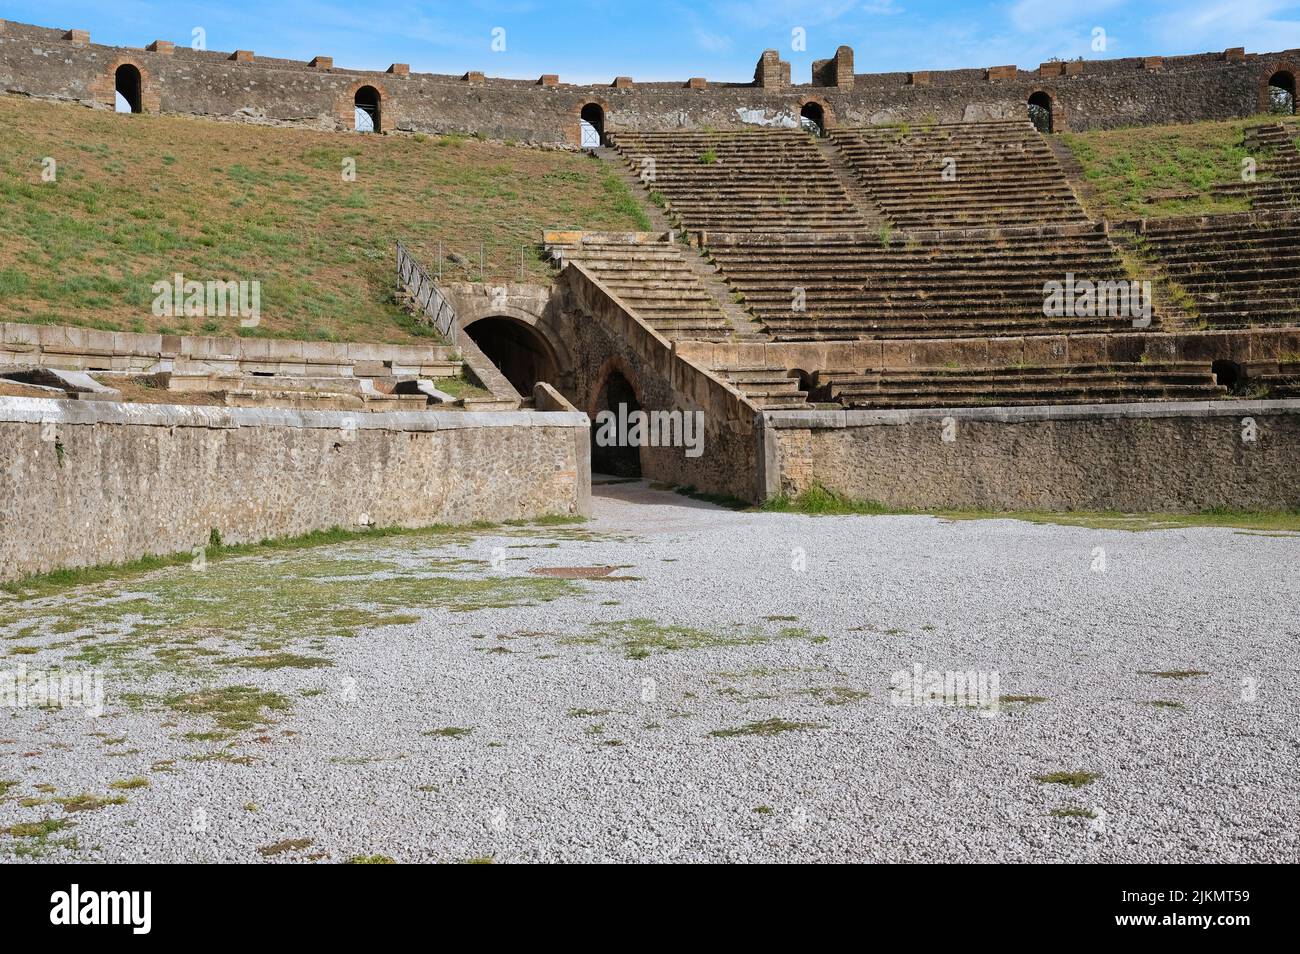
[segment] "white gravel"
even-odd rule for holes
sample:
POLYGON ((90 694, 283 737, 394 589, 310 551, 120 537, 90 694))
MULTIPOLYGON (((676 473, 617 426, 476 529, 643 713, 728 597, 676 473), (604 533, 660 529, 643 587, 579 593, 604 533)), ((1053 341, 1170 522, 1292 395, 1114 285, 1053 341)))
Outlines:
MULTIPOLYGON (((578 582, 582 594, 529 608, 422 612, 422 621, 328 641, 333 668, 241 673, 241 680, 293 696, 294 709, 232 744, 252 765, 182 758, 218 747, 182 738, 205 722, 127 707, 111 682, 108 712, 94 720, 75 710, 0 710, 0 778, 18 782, 0 803, 0 828, 52 816, 76 820, 38 855, 42 860, 143 861, 261 861, 259 849, 290 838, 311 840, 271 860, 341 860, 376 853, 404 862, 492 858, 496 861, 1297 861, 1300 826, 1300 678, 1297 667, 1300 537, 1201 529, 1130 533, 993 520, 948 522, 926 517, 810 517, 730 512, 637 484, 598 486, 593 538, 509 551, 502 573, 523 574, 531 567, 613 565, 635 579, 578 582), (811 636, 628 658, 613 644, 563 643, 556 636, 589 634, 594 621, 638 618, 709 629, 805 627, 811 636), (891 674, 914 667, 998 674, 1001 694, 1044 697, 988 716, 970 707, 891 705, 891 674), (109 781, 135 775, 151 780, 121 805, 63 816, 57 806, 19 804, 46 783, 61 793, 110 792, 109 781), (713 736, 711 732, 775 718, 816 726, 772 735, 713 736), (1034 781, 1057 770, 1100 774, 1082 788, 1034 781), (868 697, 829 706, 832 686, 868 692, 868 697), (1182 680, 1142 674, 1186 669, 1208 673, 1182 680), (442 726, 473 729, 457 738, 420 734, 442 726), (120 757, 94 732, 127 737, 120 757), (1096 818, 1051 816, 1067 806, 1088 809, 1096 818)), ((437 554, 491 560, 493 548, 530 541, 490 533, 437 554)), ((367 559, 406 548, 397 537, 370 545, 367 559)), ((2 861, 23 840, 0 835, 2 861)))

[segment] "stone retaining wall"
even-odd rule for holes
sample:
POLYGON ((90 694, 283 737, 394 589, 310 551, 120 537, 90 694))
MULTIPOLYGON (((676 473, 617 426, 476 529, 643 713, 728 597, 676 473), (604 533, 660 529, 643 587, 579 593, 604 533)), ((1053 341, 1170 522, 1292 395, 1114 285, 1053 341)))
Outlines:
POLYGON ((903 508, 984 508, 996 510, 1093 510, 1194 512, 1213 507, 1247 510, 1300 509, 1300 400, 1259 401, 883 411, 769 412, 763 415, 763 479, 767 495, 798 494, 815 483, 851 497, 903 508))
POLYGON ((0 398, 0 580, 63 568, 123 562, 144 556, 186 552, 206 544, 214 528, 226 543, 242 543, 336 527, 419 526, 589 513, 588 418, 582 413, 383 412, 364 414, 0 398))

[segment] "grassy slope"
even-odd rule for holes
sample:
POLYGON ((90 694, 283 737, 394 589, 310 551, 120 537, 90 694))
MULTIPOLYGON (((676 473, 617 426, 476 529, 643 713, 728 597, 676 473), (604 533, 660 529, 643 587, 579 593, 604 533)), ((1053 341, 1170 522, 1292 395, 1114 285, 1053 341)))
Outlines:
MULTIPOLYGON (((627 229, 648 227, 643 209, 601 162, 581 155, 460 139, 323 133, 163 116, 126 116, 0 95, 0 320, 86 325, 110 329, 400 342, 427 333, 394 306, 393 241, 401 237, 434 269, 439 241, 477 263, 480 240, 487 240, 488 278, 518 277, 520 246, 529 243, 524 266, 534 279, 548 274, 534 246, 546 227, 627 229), (158 319, 151 314, 152 284, 180 270, 188 279, 261 280, 261 327, 240 332, 238 319, 158 319), (58 183, 42 183, 42 158, 58 161, 58 183), (341 172, 344 157, 356 159, 356 182, 344 182, 341 172)), ((471 278, 466 270, 447 265, 443 274, 448 280, 471 278)))
MULTIPOLYGON (((1269 117, 1257 116, 1249 119, 1156 127, 1129 128, 1061 135, 1083 167, 1093 194, 1087 200, 1090 214, 1115 219, 1248 211, 1246 199, 1212 196, 1208 190, 1213 184, 1237 181, 1241 173, 1241 160, 1249 155, 1242 145, 1244 128, 1270 121, 1269 117), (1203 194, 1197 200, 1144 201, 1151 196, 1169 191, 1197 191, 1203 194)), ((1292 125, 1295 119, 1277 117, 1292 125)))

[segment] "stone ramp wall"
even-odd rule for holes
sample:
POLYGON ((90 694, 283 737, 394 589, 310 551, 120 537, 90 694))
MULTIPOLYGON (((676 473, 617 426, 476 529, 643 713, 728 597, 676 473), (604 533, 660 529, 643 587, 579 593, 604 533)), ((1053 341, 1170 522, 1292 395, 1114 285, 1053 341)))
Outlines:
POLYGON ((588 419, 581 413, 384 412, 367 414, 0 398, 0 580, 63 568, 118 563, 150 555, 171 554, 206 545, 214 528, 225 543, 244 543, 337 527, 394 526, 413 527, 589 513, 588 419))
POLYGON ((878 501, 892 507, 928 509, 1089 510, 1194 512, 1214 507, 1242 510, 1300 509, 1300 400, 1276 400, 1014 408, 974 408, 922 410, 773 412, 763 415, 766 494, 798 494, 816 483, 854 498, 878 501))

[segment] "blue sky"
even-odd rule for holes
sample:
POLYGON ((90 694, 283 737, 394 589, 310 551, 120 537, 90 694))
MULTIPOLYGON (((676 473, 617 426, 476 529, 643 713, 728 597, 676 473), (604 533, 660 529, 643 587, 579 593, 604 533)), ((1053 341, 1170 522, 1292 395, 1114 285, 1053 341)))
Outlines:
POLYGON ((648 81, 702 75, 714 80, 748 81, 761 50, 776 47, 791 63, 796 82, 808 82, 811 60, 830 56, 840 42, 855 48, 857 72, 1015 65, 1030 68, 1049 58, 1173 55, 1242 46, 1257 53, 1300 47, 1300 0, 948 0, 533 0, 461 0, 455 3, 366 0, 331 2, 239 0, 218 4, 146 0, 0 1, 0 18, 54 27, 89 29, 96 42, 141 46, 157 38, 188 44, 194 27, 204 28, 209 50, 248 48, 265 55, 307 59, 331 54, 338 66, 385 69, 390 62, 409 62, 413 70, 452 73, 475 69, 494 76, 534 78, 544 72, 559 73, 565 82, 607 82, 618 74, 648 81), (791 49, 794 28, 806 31, 806 51, 791 49), (1092 50, 1096 27, 1106 30, 1107 51, 1092 50), (492 50, 493 28, 504 29, 505 50, 492 50))

